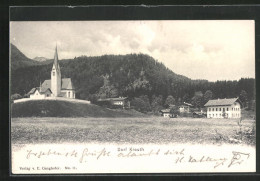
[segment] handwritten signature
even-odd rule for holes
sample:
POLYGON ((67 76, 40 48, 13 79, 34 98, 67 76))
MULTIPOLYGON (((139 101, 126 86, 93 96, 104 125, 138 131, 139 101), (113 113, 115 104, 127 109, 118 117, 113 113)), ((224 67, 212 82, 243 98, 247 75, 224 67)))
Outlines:
POLYGON ((112 154, 114 153, 105 149, 107 148, 103 148, 99 150, 91 150, 88 148, 84 148, 81 152, 74 150, 67 152, 59 152, 55 150, 50 149, 46 151, 40 151, 36 152, 32 150, 27 150, 26 159, 30 159, 34 157, 39 159, 43 157, 54 156, 64 157, 77 158, 80 163, 85 163, 91 157, 97 160, 101 159, 103 157, 109 157, 114 156, 118 158, 122 158, 143 157, 157 156, 168 157, 174 159, 174 163, 177 164, 184 163, 184 162, 193 164, 196 163, 214 163, 214 169, 225 165, 229 168, 235 165, 241 165, 246 160, 250 158, 250 153, 245 153, 236 151, 232 151, 232 157, 216 157, 207 155, 203 155, 198 157, 191 155, 185 155, 184 148, 178 151, 174 150, 168 150, 163 152, 162 150, 158 149, 152 149, 148 151, 136 152, 130 150, 126 152, 119 152, 115 155, 112 154))

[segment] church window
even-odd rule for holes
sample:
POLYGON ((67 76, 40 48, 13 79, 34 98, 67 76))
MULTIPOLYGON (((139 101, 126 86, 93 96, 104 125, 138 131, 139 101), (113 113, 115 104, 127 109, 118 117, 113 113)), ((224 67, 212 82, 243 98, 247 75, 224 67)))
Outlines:
POLYGON ((53 76, 55 76, 55 72, 53 72, 53 76))

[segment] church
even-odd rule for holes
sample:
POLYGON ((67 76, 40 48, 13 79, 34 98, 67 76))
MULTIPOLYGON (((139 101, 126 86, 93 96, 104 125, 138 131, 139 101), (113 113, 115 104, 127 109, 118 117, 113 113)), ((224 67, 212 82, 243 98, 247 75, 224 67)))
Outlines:
POLYGON ((70 98, 75 99, 75 89, 72 83, 71 78, 61 78, 61 74, 60 67, 58 62, 58 58, 57 45, 56 47, 54 57, 54 61, 51 72, 51 79, 47 80, 46 80, 38 87, 31 89, 29 93, 28 94, 30 98, 35 99, 44 99, 48 97, 57 97, 70 98))

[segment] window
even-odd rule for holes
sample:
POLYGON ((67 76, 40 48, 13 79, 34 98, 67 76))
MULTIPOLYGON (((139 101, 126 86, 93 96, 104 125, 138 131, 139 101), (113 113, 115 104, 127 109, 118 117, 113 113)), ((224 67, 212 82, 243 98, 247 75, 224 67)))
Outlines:
POLYGON ((214 113, 213 116, 214 118, 214 113))
POLYGON ((218 115, 221 117, 221 114, 218 115))
POLYGON ((68 97, 70 97, 70 92, 68 92, 68 97))
POLYGON ((211 114, 209 114, 209 117, 211 117, 211 114))
POLYGON ((229 111, 229 108, 227 108, 227 111, 229 111))
POLYGON ((216 108, 216 111, 218 111, 218 108, 216 108))
POLYGON ((233 107, 232 110, 233 112, 233 107))
POLYGON ((228 118, 228 113, 226 115, 228 118))
POLYGON ((55 72, 53 72, 53 76, 55 76, 55 72))
POLYGON ((211 108, 209 108, 209 111, 211 111, 211 108))
MULTIPOLYGON (((214 111, 214 108, 212 108, 212 111, 214 111)), ((214 114, 213 115, 214 117, 214 114)))
POLYGON ((221 111, 221 108, 218 109, 221 111))

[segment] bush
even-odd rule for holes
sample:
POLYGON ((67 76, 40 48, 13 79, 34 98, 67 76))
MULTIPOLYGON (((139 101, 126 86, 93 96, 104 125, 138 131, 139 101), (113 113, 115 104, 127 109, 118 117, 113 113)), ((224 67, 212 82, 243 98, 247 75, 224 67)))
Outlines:
POLYGON ((11 95, 11 100, 13 101, 14 100, 21 99, 23 97, 21 95, 16 93, 16 94, 11 95))

